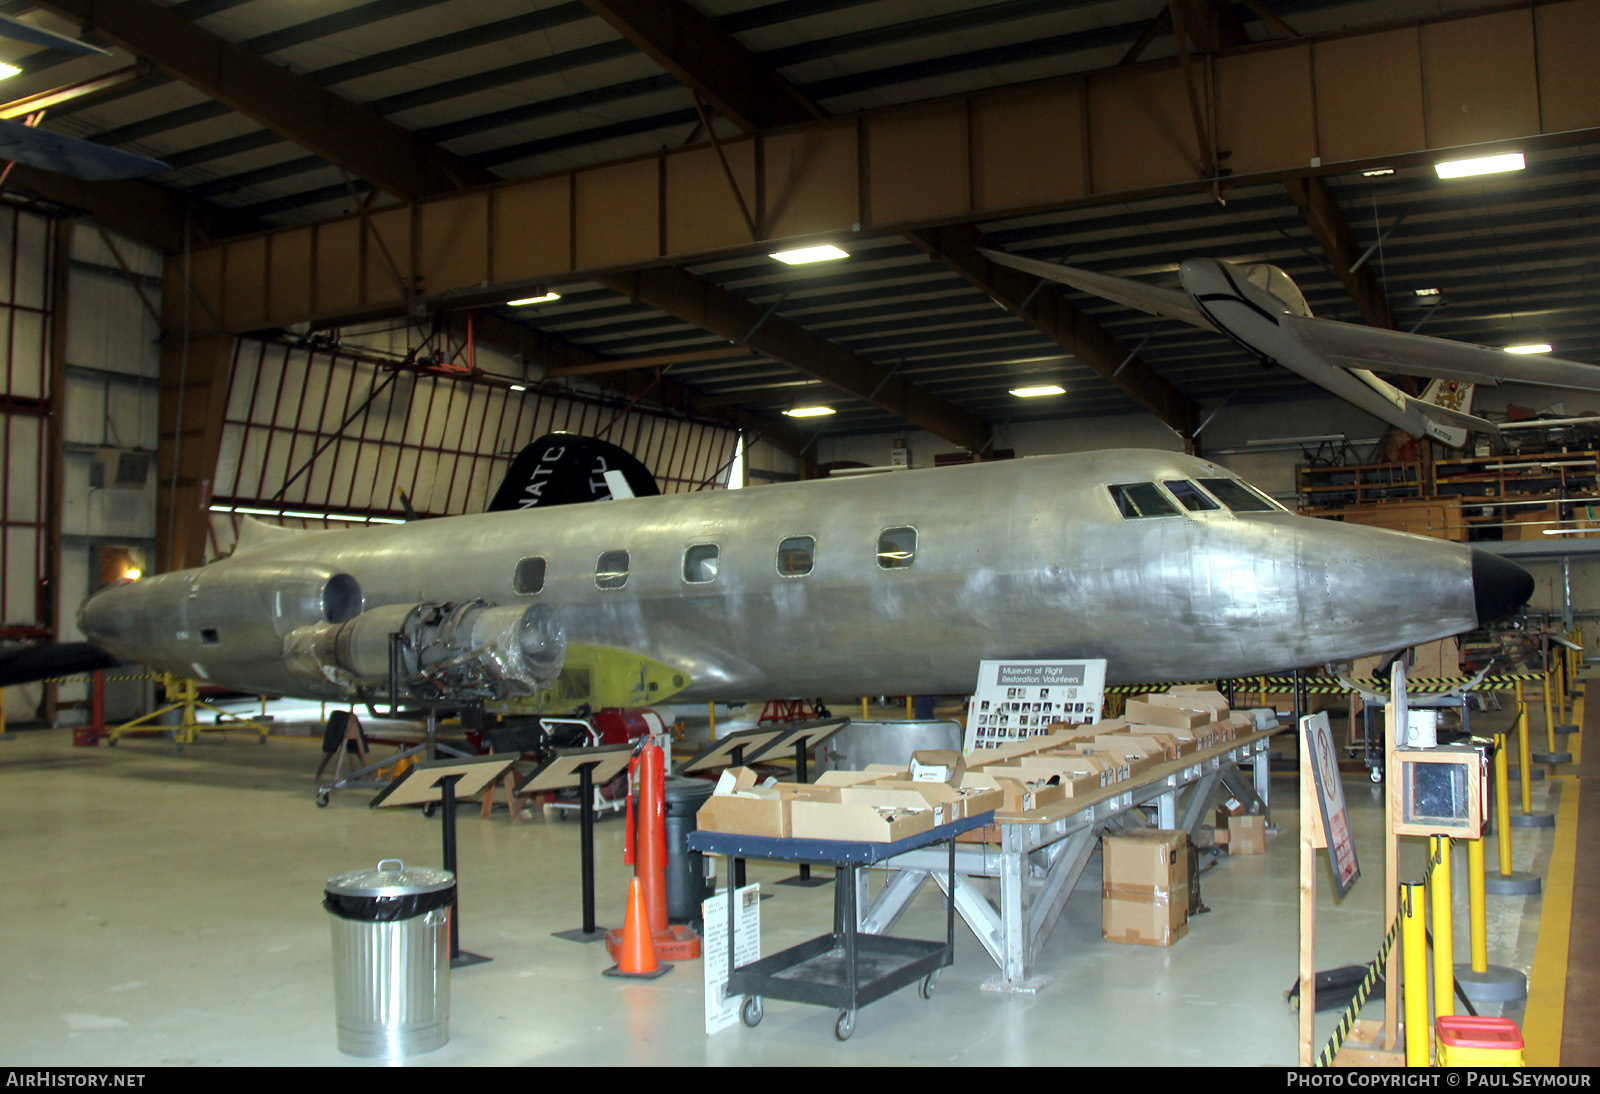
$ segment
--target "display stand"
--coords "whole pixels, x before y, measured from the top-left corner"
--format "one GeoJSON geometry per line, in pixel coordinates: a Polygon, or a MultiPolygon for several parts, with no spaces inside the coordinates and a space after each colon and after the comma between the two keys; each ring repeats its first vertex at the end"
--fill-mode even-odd
{"type": "MultiPolygon", "coordinates": [[[[790,728],[779,726],[737,731],[729,734],[681,766],[676,774],[683,775],[722,768],[744,766],[770,751],[775,742],[788,736],[790,728]]],[[[745,887],[745,867],[743,857],[732,860],[731,870],[734,890],[745,887]]]]}
{"type": "Polygon", "coordinates": [[[439,709],[431,706],[426,711],[424,739],[383,758],[373,759],[369,756],[363,766],[342,777],[338,776],[339,764],[335,769],[335,776],[330,782],[317,786],[316,804],[325,808],[333,791],[349,789],[367,789],[382,790],[392,783],[378,778],[368,778],[403,761],[417,756],[431,762],[441,751],[463,759],[471,758],[458,749],[438,743],[439,709]]]}
{"type": "MultiPolygon", "coordinates": [[[[794,749],[796,769],[796,784],[808,783],[808,752],[850,724],[850,719],[841,718],[791,725],[785,735],[771,744],[765,751],[772,756],[794,749]]],[[[833,875],[812,877],[809,863],[801,863],[796,876],[780,880],[777,884],[812,887],[828,884],[834,880],[833,875]]]]}
{"type": "Polygon", "coordinates": [[[580,928],[553,932],[554,937],[576,942],[587,943],[603,939],[608,929],[595,923],[594,860],[595,785],[606,785],[628,767],[633,746],[623,744],[561,751],[529,775],[513,792],[514,797],[549,791],[578,788],[580,800],[582,923],[580,928]]]}
{"type": "MultiPolygon", "coordinates": [[[[388,785],[371,803],[372,808],[414,805],[442,807],[443,867],[453,875],[457,875],[455,808],[457,796],[470,797],[484,791],[506,773],[519,758],[521,754],[501,754],[469,759],[453,759],[429,761],[414,765],[388,785]]],[[[459,967],[487,962],[490,958],[460,950],[459,941],[459,894],[456,907],[452,912],[450,927],[451,967],[459,967]]]]}

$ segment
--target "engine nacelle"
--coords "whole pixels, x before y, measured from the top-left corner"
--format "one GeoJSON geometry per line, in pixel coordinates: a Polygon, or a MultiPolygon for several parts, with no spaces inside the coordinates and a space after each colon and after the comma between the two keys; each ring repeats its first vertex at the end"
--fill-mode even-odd
{"type": "Polygon", "coordinates": [[[556,614],[545,605],[495,606],[476,600],[453,604],[431,602],[377,607],[343,623],[320,623],[296,629],[283,639],[284,665],[293,676],[324,688],[330,681],[346,694],[386,695],[392,673],[401,697],[421,699],[506,699],[531,695],[555,682],[565,660],[565,632],[556,614]]]}

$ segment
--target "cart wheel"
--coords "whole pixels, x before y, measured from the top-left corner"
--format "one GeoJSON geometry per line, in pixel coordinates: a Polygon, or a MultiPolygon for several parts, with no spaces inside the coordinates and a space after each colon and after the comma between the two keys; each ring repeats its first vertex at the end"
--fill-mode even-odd
{"type": "Polygon", "coordinates": [[[741,1006],[741,1019],[746,1026],[753,1028],[759,1025],[763,1017],[763,1006],[761,996],[747,996],[741,1006]]]}
{"type": "Polygon", "coordinates": [[[436,810],[436,804],[431,802],[424,805],[422,809],[423,816],[426,818],[431,818],[434,814],[436,810]]]}
{"type": "Polygon", "coordinates": [[[329,794],[325,792],[319,792],[316,797],[316,805],[320,808],[326,808],[329,802],[329,794]]]}
{"type": "Polygon", "coordinates": [[[924,999],[931,999],[933,995],[942,970],[935,970],[927,975],[920,983],[918,988],[920,996],[924,999]]]}
{"type": "Polygon", "coordinates": [[[1381,784],[1384,780],[1384,776],[1382,770],[1376,767],[1370,770],[1370,779],[1375,784],[1381,784]]]}
{"type": "Polygon", "coordinates": [[[835,1036],[840,1041],[847,1041],[854,1032],[856,1013],[848,1010],[840,1013],[835,1025],[835,1036]]]}

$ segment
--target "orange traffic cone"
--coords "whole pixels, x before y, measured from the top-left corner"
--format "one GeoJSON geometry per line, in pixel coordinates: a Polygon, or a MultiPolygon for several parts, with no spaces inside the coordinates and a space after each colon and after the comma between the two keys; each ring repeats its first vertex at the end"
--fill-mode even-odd
{"type": "Polygon", "coordinates": [[[625,921],[621,939],[616,951],[618,964],[603,971],[604,976],[631,978],[654,979],[671,971],[672,966],[659,964],[655,952],[643,890],[640,880],[636,877],[630,881],[625,921]]]}

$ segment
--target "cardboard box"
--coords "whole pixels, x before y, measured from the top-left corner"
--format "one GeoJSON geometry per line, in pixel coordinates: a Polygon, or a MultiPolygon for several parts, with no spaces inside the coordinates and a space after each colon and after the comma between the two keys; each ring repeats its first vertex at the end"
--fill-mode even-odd
{"type": "Polygon", "coordinates": [[[1193,729],[1214,720],[1207,715],[1182,709],[1176,706],[1138,699],[1129,699],[1125,705],[1124,718],[1131,724],[1138,724],[1193,729]]]}
{"type": "Polygon", "coordinates": [[[1104,890],[1127,896],[1151,897],[1188,886],[1188,837],[1184,830],[1145,829],[1125,831],[1102,837],[1103,866],[1102,885],[1104,890]]]}
{"type": "Polygon", "coordinates": [[[843,787],[878,781],[884,777],[881,773],[853,771],[830,770],[819,774],[813,781],[811,785],[829,787],[843,787]]]}
{"type": "Polygon", "coordinates": [[[1012,772],[1029,785],[1059,787],[1064,798],[1075,798],[1102,789],[1101,773],[1075,773],[1058,764],[1039,763],[1037,757],[1031,757],[996,767],[990,767],[990,771],[1001,777],[1009,777],[1012,772]]]}
{"type": "MultiPolygon", "coordinates": [[[[781,783],[765,788],[751,786],[733,793],[715,794],[704,803],[696,815],[696,827],[701,830],[786,838],[791,834],[791,803],[796,800],[837,800],[838,789],[790,783],[781,783]]],[[[736,776],[735,785],[741,785],[746,781],[736,776]]]]}
{"type": "Polygon", "coordinates": [[[1135,698],[1157,705],[1170,706],[1205,715],[1207,721],[1213,721],[1226,717],[1230,710],[1230,706],[1225,697],[1213,689],[1186,690],[1181,688],[1175,688],[1163,693],[1146,694],[1135,698]]]}
{"type": "Polygon", "coordinates": [[[871,804],[794,800],[791,809],[791,835],[796,838],[881,842],[893,842],[934,828],[933,810],[926,808],[911,810],[885,809],[871,804]]]}
{"type": "Polygon", "coordinates": [[[1037,781],[1030,782],[1019,769],[1006,769],[1003,765],[989,765],[982,769],[964,773],[962,783],[964,787],[999,790],[1003,795],[1002,804],[996,808],[1008,813],[1023,813],[1065,800],[1065,790],[1059,786],[1037,781]]]}
{"type": "Polygon", "coordinates": [[[1180,740],[1171,734],[1155,728],[1144,726],[1131,727],[1127,733],[1117,735],[1119,739],[1125,739],[1137,747],[1144,747],[1149,755],[1157,755],[1166,760],[1177,760],[1182,753],[1180,740]]]}
{"type": "Polygon", "coordinates": [[[1263,815],[1231,817],[1227,824],[1228,838],[1227,844],[1230,855],[1252,855],[1265,854],[1266,820],[1263,815]]]}
{"type": "Polygon", "coordinates": [[[1102,750],[1096,751],[1086,746],[1092,742],[1079,742],[1077,747],[1059,750],[1064,754],[1080,756],[1106,765],[1108,772],[1107,785],[1128,780],[1133,773],[1126,758],[1119,753],[1114,753],[1102,750]]]}
{"type": "Polygon", "coordinates": [[[1152,755],[1147,746],[1135,744],[1125,735],[1101,736],[1081,744],[1080,749],[1087,753],[1102,754],[1119,758],[1128,768],[1128,778],[1135,778],[1165,762],[1163,755],[1152,755]]]}
{"type": "Polygon", "coordinates": [[[1118,781],[1122,766],[1107,756],[1063,750],[1053,750],[1036,755],[1034,760],[1064,765],[1065,769],[1075,774],[1093,773],[1099,776],[1101,786],[1109,786],[1118,781]]]}
{"type": "Polygon", "coordinates": [[[911,781],[924,782],[928,781],[956,784],[967,767],[963,754],[957,750],[921,750],[913,753],[909,767],[911,781]]]}
{"type": "Polygon", "coordinates": [[[1102,912],[1102,938],[1112,942],[1156,946],[1170,946],[1187,934],[1188,889],[1186,883],[1180,892],[1174,892],[1167,903],[1157,903],[1109,893],[1103,895],[1102,912]]]}
{"type": "Polygon", "coordinates": [[[943,789],[948,796],[939,801],[929,800],[937,791],[923,793],[912,787],[897,787],[880,783],[839,788],[839,801],[844,804],[864,804],[888,809],[905,810],[931,810],[934,827],[958,819],[961,799],[954,789],[942,784],[929,784],[943,789]]]}
{"type": "Polygon", "coordinates": [[[1003,807],[1004,793],[1000,788],[971,786],[954,787],[944,783],[900,781],[883,781],[873,785],[891,789],[909,791],[917,794],[930,804],[943,810],[946,820],[963,819],[1003,807]]]}

